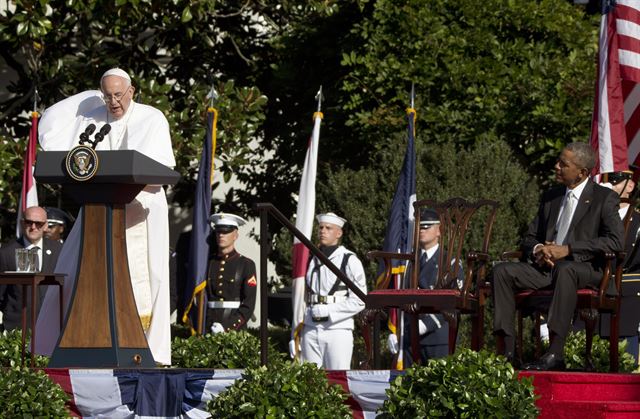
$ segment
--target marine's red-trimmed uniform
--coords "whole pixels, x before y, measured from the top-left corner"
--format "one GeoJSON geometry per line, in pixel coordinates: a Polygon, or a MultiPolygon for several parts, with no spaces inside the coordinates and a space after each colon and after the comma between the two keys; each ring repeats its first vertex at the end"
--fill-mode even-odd
{"type": "Polygon", "coordinates": [[[225,330],[232,329],[237,330],[245,327],[253,312],[256,298],[257,282],[255,265],[253,261],[234,250],[226,255],[216,255],[210,260],[208,273],[207,290],[209,305],[207,315],[205,332],[209,331],[214,322],[221,323],[225,330]],[[228,306],[234,306],[233,302],[240,306],[231,308],[228,306]],[[212,305],[219,305],[219,308],[211,308],[212,305]]]}

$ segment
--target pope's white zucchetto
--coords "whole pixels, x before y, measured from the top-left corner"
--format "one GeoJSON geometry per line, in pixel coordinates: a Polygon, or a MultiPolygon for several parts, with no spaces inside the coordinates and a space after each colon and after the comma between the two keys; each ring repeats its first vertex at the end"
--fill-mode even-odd
{"type": "Polygon", "coordinates": [[[127,72],[119,68],[113,68],[111,69],[106,71],[102,76],[100,81],[100,85],[102,85],[102,82],[105,77],[110,76],[117,76],[121,77],[125,79],[129,82],[129,85],[131,83],[131,79],[127,72]]]}
{"type": "Polygon", "coordinates": [[[329,213],[321,214],[317,215],[317,221],[320,223],[328,223],[336,225],[341,228],[343,227],[347,220],[339,216],[332,212],[327,212],[329,213]]]}

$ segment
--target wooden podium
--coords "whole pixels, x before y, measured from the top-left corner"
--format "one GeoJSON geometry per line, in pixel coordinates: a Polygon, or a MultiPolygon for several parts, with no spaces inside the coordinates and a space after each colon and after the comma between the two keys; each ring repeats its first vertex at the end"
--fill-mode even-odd
{"type": "Polygon", "coordinates": [[[82,229],[78,271],[64,325],[48,366],[53,368],[68,367],[156,367],[137,312],[130,277],[127,256],[125,226],[125,204],[131,202],[146,185],[175,184],[180,177],[178,173],[136,151],[98,151],[99,166],[94,177],[85,181],[77,181],[68,176],[65,166],[66,151],[38,152],[35,176],[40,183],[63,184],[63,192],[83,206],[82,229]]]}

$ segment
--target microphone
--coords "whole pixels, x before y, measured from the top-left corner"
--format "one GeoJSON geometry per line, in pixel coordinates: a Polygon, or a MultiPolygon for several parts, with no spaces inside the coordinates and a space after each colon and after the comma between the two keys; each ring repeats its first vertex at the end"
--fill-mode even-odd
{"type": "Polygon", "coordinates": [[[89,137],[95,130],[97,125],[93,124],[89,124],[86,128],[84,132],[80,134],[79,139],[80,137],[80,143],[81,145],[85,143],[86,142],[90,142],[89,137]]]}
{"type": "Polygon", "coordinates": [[[96,145],[103,140],[105,135],[106,135],[110,132],[111,128],[110,124],[106,124],[101,127],[100,131],[96,134],[95,134],[93,143],[93,147],[94,149],[96,145]]]}

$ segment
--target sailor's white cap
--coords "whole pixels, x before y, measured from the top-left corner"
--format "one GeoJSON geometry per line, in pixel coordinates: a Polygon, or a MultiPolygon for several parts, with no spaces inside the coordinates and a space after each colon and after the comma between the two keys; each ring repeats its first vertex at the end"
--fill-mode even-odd
{"type": "Polygon", "coordinates": [[[317,221],[320,223],[328,223],[336,225],[342,228],[346,222],[347,220],[339,216],[332,212],[327,212],[329,213],[321,214],[317,215],[317,221]]]}

